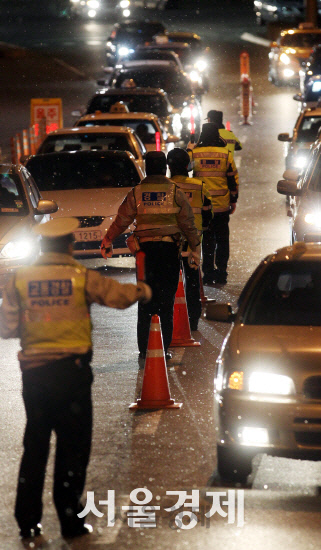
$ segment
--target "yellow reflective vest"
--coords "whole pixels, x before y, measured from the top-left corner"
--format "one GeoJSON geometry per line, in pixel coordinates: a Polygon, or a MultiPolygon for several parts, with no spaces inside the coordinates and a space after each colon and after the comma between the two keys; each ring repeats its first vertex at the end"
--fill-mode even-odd
{"type": "Polygon", "coordinates": [[[227,147],[210,146],[202,147],[197,146],[193,150],[188,152],[193,163],[193,176],[203,179],[211,196],[213,212],[223,212],[230,211],[230,202],[236,202],[238,195],[238,172],[232,154],[227,147]]]}
{"type": "Polygon", "coordinates": [[[230,152],[234,155],[234,151],[237,150],[241,150],[242,146],[240,142],[233,132],[224,128],[219,128],[219,135],[225,140],[227,145],[226,145],[230,152]]]}
{"type": "Polygon", "coordinates": [[[211,202],[211,198],[209,192],[203,183],[201,179],[194,178],[190,178],[186,176],[181,175],[178,175],[170,177],[184,193],[187,197],[194,213],[195,223],[200,236],[201,235],[203,226],[203,222],[202,213],[212,209],[211,202]],[[205,196],[209,200],[205,202],[205,196]]]}
{"type": "Polygon", "coordinates": [[[71,354],[76,350],[85,346],[92,348],[90,314],[85,295],[86,268],[82,266],[48,264],[23,267],[17,270],[15,280],[15,286],[19,296],[21,307],[20,332],[21,346],[24,351],[34,352],[47,350],[52,351],[57,350],[71,354]]]}
{"type": "Polygon", "coordinates": [[[155,229],[157,229],[157,235],[171,235],[180,232],[177,222],[176,215],[180,212],[180,208],[175,200],[175,193],[176,187],[174,183],[150,183],[146,182],[136,186],[133,190],[137,208],[136,221],[136,227],[135,232],[139,232],[140,236],[146,236],[155,235],[155,229]]]}

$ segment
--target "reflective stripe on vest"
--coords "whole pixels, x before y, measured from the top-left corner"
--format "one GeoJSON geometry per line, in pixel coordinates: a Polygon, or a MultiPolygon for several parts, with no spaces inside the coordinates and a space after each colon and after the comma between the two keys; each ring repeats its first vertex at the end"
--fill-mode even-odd
{"type": "Polygon", "coordinates": [[[211,196],[213,212],[223,212],[229,210],[230,206],[230,194],[227,182],[227,175],[229,155],[230,154],[227,147],[216,147],[197,147],[192,151],[191,155],[193,159],[194,169],[193,176],[202,178],[211,196]]]}
{"type": "Polygon", "coordinates": [[[163,229],[166,235],[172,226],[174,234],[179,230],[177,224],[176,214],[180,213],[180,207],[176,204],[175,197],[175,185],[171,183],[155,184],[144,183],[134,187],[134,194],[137,206],[136,225],[136,231],[159,228],[163,229]]]}
{"type": "Polygon", "coordinates": [[[182,176],[178,175],[173,177],[172,179],[177,185],[185,194],[187,197],[194,214],[195,224],[199,232],[202,231],[202,220],[203,198],[203,185],[202,181],[195,178],[190,178],[186,176],[182,176]]]}
{"type": "Polygon", "coordinates": [[[72,353],[76,348],[92,347],[90,313],[85,299],[86,268],[82,266],[66,265],[51,265],[35,265],[18,269],[16,273],[16,288],[19,294],[21,306],[21,345],[23,350],[58,350],[72,353]]]}

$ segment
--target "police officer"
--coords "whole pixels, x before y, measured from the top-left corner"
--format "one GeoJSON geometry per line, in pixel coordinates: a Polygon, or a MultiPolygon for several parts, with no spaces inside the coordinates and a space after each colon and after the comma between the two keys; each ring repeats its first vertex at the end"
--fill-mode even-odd
{"type": "Polygon", "coordinates": [[[189,154],[193,164],[193,171],[194,177],[201,178],[206,184],[211,196],[213,211],[213,218],[209,225],[208,230],[204,233],[202,246],[203,258],[203,285],[214,284],[227,284],[227,267],[229,256],[229,215],[234,213],[238,196],[238,172],[232,154],[227,147],[225,141],[220,137],[218,128],[213,123],[205,123],[202,128],[200,138],[196,146],[189,154]]]}
{"type": "Polygon", "coordinates": [[[182,234],[187,241],[191,250],[190,256],[198,267],[200,262],[200,241],[194,221],[193,212],[184,193],[178,189],[174,182],[165,177],[167,167],[166,158],[163,152],[154,151],[146,153],[145,160],[147,177],[138,185],[130,191],[119,208],[117,217],[106,233],[101,245],[102,256],[106,258],[112,256],[112,241],[122,233],[135,221],[134,237],[138,239],[140,248],[145,254],[145,265],[146,281],[153,291],[153,297],[149,304],[139,304],[137,329],[140,358],[144,358],[146,354],[151,316],[156,313],[160,318],[166,359],[170,359],[171,355],[168,351],[171,342],[173,329],[173,310],[176,291],[178,286],[180,265],[179,245],[182,234]]]}
{"type": "MultiPolygon", "coordinates": [[[[171,179],[186,195],[193,210],[196,226],[201,240],[203,231],[207,229],[212,217],[212,209],[211,196],[205,184],[201,179],[188,177],[188,171],[190,160],[188,153],[184,149],[178,148],[174,148],[168,153],[167,160],[171,175],[171,179]]],[[[193,269],[194,265],[190,265],[188,261],[190,250],[187,243],[184,244],[182,254],[182,258],[184,267],[186,288],[186,297],[190,327],[192,331],[198,329],[198,322],[201,315],[200,285],[199,270],[193,269]]]]}
{"type": "Polygon", "coordinates": [[[92,418],[91,386],[93,378],[90,364],[92,353],[90,306],[93,303],[121,309],[127,308],[137,301],[146,301],[151,298],[151,289],[144,283],[123,285],[86,268],[72,258],[73,234],[79,224],[76,218],[58,218],[39,225],[33,230],[41,237],[42,254],[32,265],[19,268],[4,290],[2,306],[0,310],[1,334],[3,338],[20,338],[21,346],[18,356],[22,372],[23,396],[27,419],[24,437],[24,450],[19,473],[15,512],[22,539],[41,535],[42,496],[51,432],[55,431],[57,440],[54,477],[54,499],[63,537],[74,537],[90,533],[93,529],[76,515],[83,510],[80,501],[84,486],[91,445],[92,418]]]}
{"type": "Polygon", "coordinates": [[[223,112],[215,110],[208,111],[206,120],[210,123],[215,124],[219,131],[219,135],[226,141],[227,147],[231,152],[234,156],[234,151],[238,151],[242,150],[242,146],[239,140],[232,131],[226,129],[223,123],[223,112]]]}

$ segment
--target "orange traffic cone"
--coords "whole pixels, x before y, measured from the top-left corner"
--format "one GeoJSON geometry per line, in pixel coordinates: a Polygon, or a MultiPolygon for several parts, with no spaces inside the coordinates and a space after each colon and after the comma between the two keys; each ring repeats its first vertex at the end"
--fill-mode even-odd
{"type": "Polygon", "coordinates": [[[202,276],[200,268],[199,267],[199,272],[200,290],[200,297],[202,305],[206,303],[215,302],[216,302],[216,300],[211,298],[208,298],[204,293],[204,289],[203,285],[202,276]]]}
{"type": "Polygon", "coordinates": [[[130,405],[129,409],[133,410],[138,409],[155,409],[180,408],[183,403],[175,403],[170,396],[169,386],[165,358],[160,321],[158,315],[153,315],[151,321],[144,372],[143,383],[141,397],[137,402],[130,405]]]}
{"type": "Polygon", "coordinates": [[[173,332],[172,341],[169,347],[200,346],[200,342],[196,342],[191,336],[191,333],[188,315],[184,286],[182,275],[182,270],[180,270],[179,282],[175,298],[174,308],[173,323],[173,332]]]}

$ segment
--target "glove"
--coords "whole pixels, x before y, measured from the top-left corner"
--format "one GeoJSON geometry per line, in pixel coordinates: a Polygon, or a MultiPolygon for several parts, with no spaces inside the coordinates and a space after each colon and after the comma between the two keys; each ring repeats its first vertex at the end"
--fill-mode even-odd
{"type": "Polygon", "coordinates": [[[193,269],[198,269],[200,265],[201,256],[201,252],[200,245],[198,245],[195,251],[191,251],[188,257],[188,265],[193,269]]]}
{"type": "Polygon", "coordinates": [[[143,304],[146,304],[151,300],[152,296],[152,290],[150,286],[145,283],[141,281],[137,282],[137,287],[139,296],[138,300],[143,304]]]}
{"type": "Polygon", "coordinates": [[[100,248],[103,258],[108,259],[106,258],[111,258],[113,254],[113,251],[112,242],[105,236],[102,241],[101,244],[100,248]]]}

